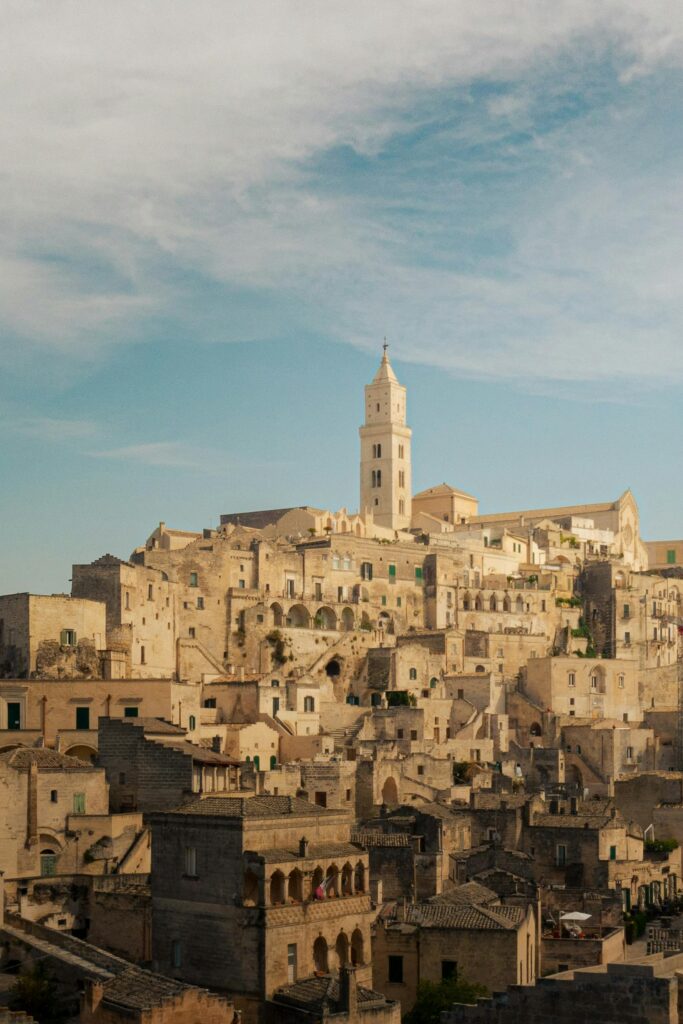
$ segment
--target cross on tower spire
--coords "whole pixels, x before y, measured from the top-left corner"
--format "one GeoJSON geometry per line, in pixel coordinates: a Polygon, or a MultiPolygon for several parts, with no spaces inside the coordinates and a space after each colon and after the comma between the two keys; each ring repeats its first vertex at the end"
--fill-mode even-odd
{"type": "Polygon", "coordinates": [[[386,334],[384,337],[383,348],[385,357],[389,346],[387,341],[386,334]]]}

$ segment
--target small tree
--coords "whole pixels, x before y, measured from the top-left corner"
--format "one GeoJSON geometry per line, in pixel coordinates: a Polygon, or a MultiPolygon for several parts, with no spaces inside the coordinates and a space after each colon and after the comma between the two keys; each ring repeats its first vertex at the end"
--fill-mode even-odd
{"type": "Polygon", "coordinates": [[[411,1011],[403,1017],[404,1024],[439,1024],[442,1012],[449,1009],[453,1003],[475,1004],[478,998],[488,995],[487,989],[483,986],[469,982],[465,979],[453,977],[437,983],[425,981],[419,983],[417,991],[417,1000],[411,1011]]]}

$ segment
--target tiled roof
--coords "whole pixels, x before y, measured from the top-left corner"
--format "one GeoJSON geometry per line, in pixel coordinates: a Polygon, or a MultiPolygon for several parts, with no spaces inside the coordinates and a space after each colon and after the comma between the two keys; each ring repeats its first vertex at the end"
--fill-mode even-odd
{"type": "Polygon", "coordinates": [[[440,904],[454,906],[486,905],[499,899],[497,894],[492,890],[474,881],[470,881],[431,898],[428,902],[432,904],[440,904]]]}
{"type": "Polygon", "coordinates": [[[178,981],[131,966],[104,984],[103,1003],[127,1008],[133,1010],[146,1010],[161,1006],[169,998],[180,997],[190,986],[178,981]]]}
{"type": "Polygon", "coordinates": [[[136,725],[142,726],[146,734],[169,735],[186,735],[186,729],[159,717],[148,717],[142,716],[134,718],[124,718],[123,721],[136,725]]]}
{"type": "MultiPolygon", "coordinates": [[[[286,1003],[290,1005],[304,1007],[308,1010],[320,1012],[327,1009],[334,1013],[339,1010],[339,1005],[340,996],[338,979],[329,975],[324,975],[305,978],[276,990],[273,997],[273,1001],[286,1003]]],[[[369,1009],[373,1003],[379,1006],[386,1003],[384,995],[359,985],[357,989],[358,1003],[369,1009]]]]}
{"type": "Polygon", "coordinates": [[[164,741],[162,746],[179,751],[192,757],[193,761],[200,763],[217,765],[236,766],[242,763],[238,760],[231,758],[226,755],[181,739],[164,741]]]}
{"type": "Polygon", "coordinates": [[[625,821],[619,817],[602,814],[535,814],[531,823],[533,827],[543,827],[585,829],[589,830],[607,827],[626,827],[625,821]]]}
{"type": "Polygon", "coordinates": [[[19,747],[13,750],[0,753],[0,759],[16,770],[28,770],[31,764],[35,763],[40,771],[48,771],[89,772],[100,771],[94,765],[74,757],[62,754],[49,748],[33,747],[19,747]]]}
{"type": "Polygon", "coordinates": [[[373,831],[359,830],[353,830],[351,836],[352,840],[365,847],[408,847],[411,843],[410,836],[404,833],[385,833],[373,831]]]}
{"type": "Polygon", "coordinates": [[[515,930],[526,916],[524,908],[516,906],[455,906],[450,904],[430,902],[408,906],[406,910],[406,922],[429,928],[449,928],[467,930],[495,930],[508,931],[515,930]]]}
{"type": "Polygon", "coordinates": [[[263,795],[246,798],[222,796],[202,797],[183,805],[167,813],[215,817],[238,818],[250,817],[257,818],[277,818],[286,815],[309,817],[338,813],[318,806],[298,797],[276,796],[263,795]]]}

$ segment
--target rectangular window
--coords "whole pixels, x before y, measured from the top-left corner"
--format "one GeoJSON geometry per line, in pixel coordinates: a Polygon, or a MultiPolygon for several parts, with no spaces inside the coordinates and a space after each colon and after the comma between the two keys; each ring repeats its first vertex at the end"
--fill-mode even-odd
{"type": "Polygon", "coordinates": [[[43,877],[53,876],[56,874],[57,856],[53,853],[44,852],[40,856],[40,872],[43,877]]]}
{"type": "Polygon", "coordinates": [[[400,729],[397,729],[397,738],[402,739],[404,736],[404,731],[402,728],[398,728],[400,729]]]}
{"type": "Polygon", "coordinates": [[[197,877],[197,870],[196,847],[186,847],[184,853],[184,874],[189,877],[193,878],[197,877]]]}
{"type": "Polygon", "coordinates": [[[138,717],[139,712],[139,708],[136,706],[129,706],[124,708],[124,717],[130,718],[138,717]]]}
{"type": "Polygon", "coordinates": [[[631,639],[631,637],[630,632],[625,632],[624,637],[624,644],[626,645],[630,645],[631,639]]]}
{"type": "Polygon", "coordinates": [[[422,567],[416,565],[415,570],[415,579],[419,581],[423,580],[423,571],[422,567]]]}
{"type": "Polygon", "coordinates": [[[617,847],[613,845],[611,846],[610,847],[610,860],[616,860],[617,858],[617,847]]]}
{"type": "Polygon", "coordinates": [[[576,677],[574,672],[569,672],[568,677],[568,685],[571,687],[575,687],[576,683],[576,677]]]}
{"type": "Polygon", "coordinates": [[[246,587],[246,581],[243,579],[239,579],[238,584],[238,588],[241,589],[245,589],[246,587]]]}
{"type": "Polygon", "coordinates": [[[676,549],[668,549],[667,551],[666,558],[667,564],[675,564],[676,560],[676,549]]]}
{"type": "Polygon", "coordinates": [[[191,572],[189,582],[190,587],[198,587],[198,572],[191,572]]]}
{"type": "Polygon", "coordinates": [[[372,580],[373,576],[373,570],[372,563],[368,562],[361,562],[361,579],[366,580],[372,580]]]}
{"type": "Polygon", "coordinates": [[[196,631],[195,627],[189,627],[189,631],[188,629],[190,639],[191,638],[195,638],[196,636],[196,631]]]}
{"type": "Polygon", "coordinates": [[[204,604],[204,598],[202,597],[198,597],[197,599],[196,606],[198,610],[204,610],[205,605],[204,604]]]}
{"type": "Polygon", "coordinates": [[[61,631],[60,638],[60,642],[61,646],[76,646],[77,642],[77,635],[75,630],[69,629],[65,629],[61,631]]]}
{"type": "Polygon", "coordinates": [[[140,664],[143,665],[146,663],[146,652],[145,647],[143,644],[140,648],[140,664]]]}
{"type": "Polygon", "coordinates": [[[21,703],[17,702],[8,702],[7,707],[7,730],[21,730],[21,703]]]}
{"type": "Polygon", "coordinates": [[[292,983],[296,981],[297,975],[297,944],[288,944],[287,949],[287,967],[288,983],[292,983]]]}
{"type": "Polygon", "coordinates": [[[381,598],[381,604],[382,606],[386,606],[387,602],[387,598],[386,595],[382,595],[381,598]]]}
{"type": "Polygon", "coordinates": [[[623,607],[623,618],[627,619],[628,618],[630,617],[630,605],[628,604],[624,604],[623,607]]]}
{"type": "Polygon", "coordinates": [[[398,457],[401,459],[405,458],[404,457],[404,445],[399,443],[398,448],[398,457]]]}
{"type": "Polygon", "coordinates": [[[88,730],[90,727],[90,711],[89,707],[76,707],[76,730],[88,730]]]}
{"type": "Polygon", "coordinates": [[[388,982],[402,984],[403,982],[403,957],[399,955],[390,955],[388,958],[388,982]]]}
{"type": "Polygon", "coordinates": [[[84,814],[86,807],[86,799],[84,793],[73,793],[73,814],[84,814]]]}
{"type": "Polygon", "coordinates": [[[149,583],[148,586],[147,600],[153,600],[153,584],[149,583]]]}
{"type": "Polygon", "coordinates": [[[418,735],[417,730],[411,730],[410,733],[410,737],[412,741],[416,741],[418,737],[418,735]]]}
{"type": "Polygon", "coordinates": [[[441,965],[441,974],[442,980],[457,979],[457,962],[450,960],[442,960],[441,965]]]}
{"type": "Polygon", "coordinates": [[[396,607],[399,608],[402,606],[402,600],[400,596],[399,595],[396,599],[396,607]]]}
{"type": "Polygon", "coordinates": [[[388,569],[388,574],[390,581],[395,580],[396,576],[396,564],[389,564],[388,569]]]}
{"type": "Polygon", "coordinates": [[[398,483],[400,488],[405,488],[405,473],[403,470],[399,470],[398,475],[398,483]]]}
{"type": "Polygon", "coordinates": [[[566,845],[562,844],[558,844],[556,847],[556,858],[555,862],[557,867],[562,867],[566,866],[566,856],[567,854],[566,845]]]}

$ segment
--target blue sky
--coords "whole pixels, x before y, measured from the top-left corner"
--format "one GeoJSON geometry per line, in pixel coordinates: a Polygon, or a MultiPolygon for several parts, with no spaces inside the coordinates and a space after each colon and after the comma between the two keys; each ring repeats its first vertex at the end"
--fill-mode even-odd
{"type": "Polygon", "coordinates": [[[162,3],[64,3],[10,3],[0,71],[5,107],[0,124],[3,184],[0,201],[0,525],[0,592],[67,590],[71,564],[110,551],[125,557],[161,520],[187,530],[215,524],[220,512],[301,503],[355,507],[362,387],[373,375],[385,333],[399,377],[408,386],[416,489],[446,480],[479,496],[483,511],[614,498],[629,485],[637,494],[646,538],[682,536],[683,220],[681,205],[683,10],[655,1],[516,3],[495,0],[327,5],[299,2],[224,5],[162,3]]]}

